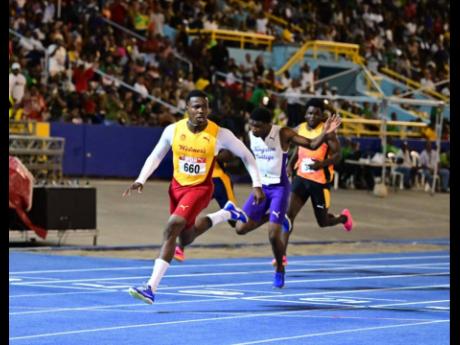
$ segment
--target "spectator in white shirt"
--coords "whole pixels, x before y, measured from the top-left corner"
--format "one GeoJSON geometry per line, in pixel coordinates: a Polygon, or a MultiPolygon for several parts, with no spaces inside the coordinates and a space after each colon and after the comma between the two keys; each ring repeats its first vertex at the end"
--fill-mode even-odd
{"type": "Polygon", "coordinates": [[[19,41],[19,45],[23,50],[26,55],[32,51],[36,50],[39,51],[44,51],[45,49],[42,43],[38,38],[38,33],[34,31],[31,33],[31,37],[22,37],[19,41]]]}
{"type": "Polygon", "coordinates": [[[229,71],[226,75],[226,81],[225,83],[227,87],[231,88],[235,88],[238,82],[237,81],[237,66],[233,65],[234,66],[231,66],[229,71]]]}
{"type": "MultiPolygon", "coordinates": [[[[425,177],[426,184],[425,185],[425,191],[429,191],[431,185],[433,181],[433,176],[436,165],[439,167],[439,157],[436,150],[432,150],[432,143],[429,141],[427,141],[425,149],[421,152],[420,157],[420,161],[422,173],[425,177]]],[[[442,191],[447,193],[449,184],[450,172],[448,169],[443,168],[439,168],[438,173],[441,179],[442,191]]]]}
{"type": "Polygon", "coordinates": [[[397,166],[395,169],[396,172],[401,172],[403,175],[403,180],[405,188],[411,188],[412,184],[411,178],[413,171],[412,159],[408,145],[408,144],[405,140],[402,144],[401,148],[396,154],[396,162],[397,166]]]}
{"type": "Polygon", "coordinates": [[[425,70],[424,68],[423,74],[424,74],[420,81],[420,83],[424,89],[429,90],[433,90],[435,89],[435,85],[432,79],[432,75],[431,71],[427,68],[425,70]]]}
{"type": "Polygon", "coordinates": [[[305,92],[310,93],[314,93],[315,88],[314,87],[314,73],[310,68],[310,67],[307,62],[302,66],[301,73],[301,89],[305,92]]]}
{"type": "Polygon", "coordinates": [[[292,80],[290,74],[288,70],[286,70],[283,74],[280,79],[280,82],[284,90],[289,89],[287,88],[291,87],[292,80]]]}
{"type": "Polygon", "coordinates": [[[204,29],[209,30],[218,30],[219,28],[218,23],[215,18],[211,15],[208,15],[204,22],[204,29]]]}
{"type": "Polygon", "coordinates": [[[334,100],[335,96],[338,96],[338,90],[337,86],[332,86],[331,89],[331,98],[330,102],[333,108],[336,109],[341,108],[339,100],[335,99],[334,100]]]}
{"type": "Polygon", "coordinates": [[[256,29],[257,33],[262,34],[267,34],[267,30],[268,20],[264,15],[263,11],[262,10],[259,14],[257,19],[256,20],[256,29]]]}
{"type": "Polygon", "coordinates": [[[60,73],[65,72],[66,68],[65,63],[66,65],[67,51],[64,46],[64,42],[62,37],[57,37],[55,43],[50,45],[47,49],[48,57],[49,55],[49,62],[48,67],[50,76],[52,77],[60,73]]]}
{"type": "Polygon", "coordinates": [[[143,76],[141,75],[140,74],[137,78],[136,82],[134,85],[134,89],[141,95],[143,99],[146,99],[149,94],[149,92],[145,85],[145,80],[143,76]]]}
{"type": "Polygon", "coordinates": [[[165,17],[163,11],[159,6],[158,9],[150,14],[150,20],[152,24],[153,26],[154,24],[154,30],[153,30],[155,34],[158,34],[163,37],[164,35],[164,29],[165,17]]]}
{"type": "Polygon", "coordinates": [[[15,105],[18,105],[22,100],[24,96],[26,84],[26,79],[24,75],[20,71],[21,68],[19,63],[12,63],[12,71],[9,75],[9,94],[13,99],[15,105]]]}
{"type": "Polygon", "coordinates": [[[45,5],[42,21],[43,24],[52,23],[54,19],[55,11],[56,10],[55,8],[54,1],[44,1],[44,5],[45,5]]]}
{"type": "Polygon", "coordinates": [[[250,54],[246,52],[244,61],[240,64],[239,68],[243,77],[244,78],[248,79],[252,78],[252,76],[254,68],[254,63],[250,54]]]}

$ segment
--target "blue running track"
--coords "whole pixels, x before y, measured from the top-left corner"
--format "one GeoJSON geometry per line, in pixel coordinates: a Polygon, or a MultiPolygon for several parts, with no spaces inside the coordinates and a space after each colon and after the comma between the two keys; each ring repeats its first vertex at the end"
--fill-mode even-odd
{"type": "Polygon", "coordinates": [[[449,251],[412,253],[289,257],[285,289],[272,289],[273,270],[270,257],[258,258],[190,260],[183,263],[172,263],[157,292],[155,305],[148,305],[131,297],[126,291],[130,285],[140,285],[147,280],[152,270],[152,260],[138,260],[49,255],[30,253],[10,252],[10,303],[9,307],[10,329],[10,345],[115,345],[119,344],[136,345],[220,345],[241,344],[388,345],[445,345],[449,344],[450,310],[450,282],[449,251]]]}

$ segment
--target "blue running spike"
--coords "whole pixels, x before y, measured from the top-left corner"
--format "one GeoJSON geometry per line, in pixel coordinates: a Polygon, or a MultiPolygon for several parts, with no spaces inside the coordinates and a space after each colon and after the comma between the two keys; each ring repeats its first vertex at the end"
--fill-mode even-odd
{"type": "Polygon", "coordinates": [[[130,287],[128,291],[130,295],[145,302],[145,303],[152,304],[154,303],[155,296],[151,289],[149,285],[146,284],[145,286],[137,287],[130,287]]]}
{"type": "Polygon", "coordinates": [[[285,273],[286,272],[276,272],[274,277],[273,286],[275,288],[282,288],[284,287],[285,279],[284,281],[285,273]]]}
{"type": "Polygon", "coordinates": [[[225,204],[223,209],[230,212],[231,216],[231,220],[238,221],[242,221],[240,222],[246,223],[248,222],[248,218],[245,212],[241,209],[236,206],[233,202],[229,201],[225,204]]]}

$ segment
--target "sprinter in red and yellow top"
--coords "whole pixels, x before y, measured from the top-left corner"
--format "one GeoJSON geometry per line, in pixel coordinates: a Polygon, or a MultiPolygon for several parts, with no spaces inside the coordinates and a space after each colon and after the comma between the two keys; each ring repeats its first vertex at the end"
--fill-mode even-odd
{"type": "MultiPolygon", "coordinates": [[[[193,240],[211,227],[213,223],[213,218],[208,216],[196,219],[199,213],[207,207],[213,195],[214,186],[212,180],[212,174],[215,163],[215,158],[221,149],[226,149],[242,159],[252,179],[256,202],[262,201],[265,197],[255,159],[249,149],[229,130],[221,127],[207,119],[210,111],[207,95],[200,90],[193,90],[187,95],[186,102],[188,117],[166,127],[159,141],[147,159],[136,181],[124,192],[124,196],[130,195],[131,191],[141,192],[146,181],[155,170],[171,147],[173,154],[173,177],[169,188],[170,204],[170,216],[164,234],[164,238],[159,257],[155,261],[152,274],[146,286],[129,288],[129,292],[132,296],[140,299],[151,305],[154,301],[154,294],[173,257],[177,238],[182,246],[193,243],[193,240]]],[[[218,221],[236,220],[247,221],[247,216],[229,200],[222,210],[216,212],[218,221]]]]}

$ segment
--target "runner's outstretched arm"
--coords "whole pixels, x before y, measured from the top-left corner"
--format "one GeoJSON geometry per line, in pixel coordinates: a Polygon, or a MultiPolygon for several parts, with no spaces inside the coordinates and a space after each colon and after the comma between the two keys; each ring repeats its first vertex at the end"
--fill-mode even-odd
{"type": "Polygon", "coordinates": [[[175,124],[171,124],[165,128],[158,142],[152,152],[148,157],[145,162],[138,177],[135,181],[123,194],[123,196],[129,196],[132,190],[136,190],[140,193],[142,192],[143,186],[147,180],[151,175],[158,167],[161,162],[169,150],[171,146],[174,129],[175,124]]]}
{"type": "Polygon", "coordinates": [[[336,115],[332,115],[325,123],[322,131],[320,135],[313,139],[310,139],[299,135],[293,130],[287,127],[283,127],[281,134],[282,136],[283,146],[288,146],[289,144],[293,144],[304,147],[308,149],[315,150],[323,143],[329,139],[331,134],[340,126],[341,122],[340,117],[336,115]]]}

